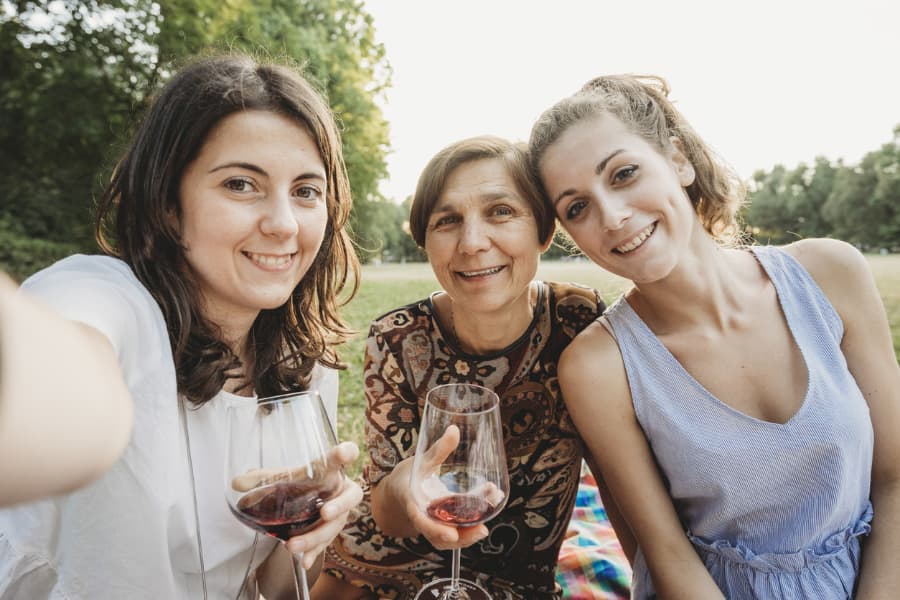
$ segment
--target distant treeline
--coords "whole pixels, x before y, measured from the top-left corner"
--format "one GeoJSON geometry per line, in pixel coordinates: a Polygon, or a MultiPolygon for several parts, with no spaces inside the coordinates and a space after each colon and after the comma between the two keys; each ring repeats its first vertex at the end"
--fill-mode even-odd
{"type": "MultiPolygon", "coordinates": [[[[53,2],[0,2],[0,177],[0,267],[19,279],[71,252],[96,252],[92,231],[92,209],[136,119],[142,114],[149,96],[169,78],[173,64],[214,49],[238,50],[300,64],[328,97],[342,128],[345,156],[353,194],[352,230],[363,261],[424,260],[407,232],[409,197],[402,203],[381,196],[378,184],[387,177],[386,155],[389,151],[388,126],[376,101],[390,84],[391,68],[382,45],[376,42],[373,23],[361,0],[262,0],[231,2],[205,0],[60,0],[53,2]]],[[[756,173],[748,184],[752,201],[742,217],[757,240],[778,243],[806,236],[830,236],[845,239],[867,250],[900,250],[900,127],[891,142],[868,154],[859,165],[834,164],[820,157],[813,166],[781,167],[756,173]]],[[[550,256],[561,256],[567,251],[553,246],[550,256]]]]}
{"type": "Polygon", "coordinates": [[[819,156],[812,166],[802,164],[791,170],[779,165],[768,171],[757,171],[749,183],[750,203],[744,212],[744,221],[757,240],[764,242],[781,243],[804,237],[823,236],[838,238],[852,243],[866,251],[900,251],[900,125],[894,129],[892,141],[865,155],[859,164],[833,163],[819,156]]]}

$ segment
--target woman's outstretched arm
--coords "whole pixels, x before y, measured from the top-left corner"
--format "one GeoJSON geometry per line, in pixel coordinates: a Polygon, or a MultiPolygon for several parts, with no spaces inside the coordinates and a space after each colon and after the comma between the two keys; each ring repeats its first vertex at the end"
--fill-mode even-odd
{"type": "Polygon", "coordinates": [[[0,505],[7,505],[74,490],[100,476],[116,461],[129,441],[133,416],[133,405],[111,342],[97,330],[87,325],[67,320],[23,294],[5,274],[0,273],[0,457],[0,505]]]}

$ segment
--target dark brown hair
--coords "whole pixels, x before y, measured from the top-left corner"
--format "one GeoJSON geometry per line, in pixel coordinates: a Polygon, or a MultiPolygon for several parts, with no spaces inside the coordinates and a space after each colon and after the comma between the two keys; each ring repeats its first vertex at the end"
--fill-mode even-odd
{"type": "Polygon", "coordinates": [[[501,161],[523,197],[531,207],[537,224],[538,239],[543,243],[552,236],[555,226],[554,212],[548,208],[544,202],[529,161],[527,147],[524,143],[514,143],[495,136],[478,136],[456,142],[439,151],[429,162],[420,175],[410,210],[410,233],[419,247],[424,248],[428,221],[450,174],[461,165],[484,159],[496,159],[501,161]]]}
{"type": "Polygon", "coordinates": [[[655,76],[613,75],[594,78],[586,83],[579,92],[560,101],[542,114],[532,128],[529,146],[535,171],[539,173],[540,162],[549,147],[570,127],[581,121],[607,114],[611,114],[644,139],[662,151],[672,148],[672,138],[680,139],[680,149],[696,171],[694,182],[685,189],[706,231],[719,241],[727,243],[739,241],[737,213],[745,199],[745,189],[737,174],[712,151],[668,98],[669,88],[664,79],[655,76]]]}
{"type": "Polygon", "coordinates": [[[242,366],[256,393],[262,397],[306,388],[316,361],[333,368],[343,368],[334,347],[351,333],[337,312],[339,295],[351,279],[353,284],[347,300],[357,291],[359,265],[346,228],[351,206],[349,185],[342,155],[341,143],[333,115],[319,93],[294,69],[281,65],[257,63],[245,55],[204,58],[183,68],[168,83],[148,109],[99,204],[95,232],[102,250],[125,261],[162,308],[175,360],[179,392],[198,406],[212,398],[242,365],[222,338],[219,328],[203,316],[196,277],[186,262],[176,216],[180,216],[179,185],[186,167],[197,157],[210,131],[227,116],[243,110],[264,110],[290,118],[307,130],[319,149],[327,174],[327,224],[323,242],[309,270],[282,307],[261,311],[251,328],[249,336],[254,364],[242,366]]]}

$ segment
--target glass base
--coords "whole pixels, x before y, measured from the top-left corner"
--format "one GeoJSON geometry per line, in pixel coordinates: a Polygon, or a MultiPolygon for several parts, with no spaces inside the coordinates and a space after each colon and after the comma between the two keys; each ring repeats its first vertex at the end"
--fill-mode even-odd
{"type": "Polygon", "coordinates": [[[491,596],[482,587],[471,581],[464,579],[458,579],[459,589],[455,592],[451,591],[451,586],[452,580],[448,577],[434,580],[422,587],[416,596],[414,600],[492,600],[491,596]]]}

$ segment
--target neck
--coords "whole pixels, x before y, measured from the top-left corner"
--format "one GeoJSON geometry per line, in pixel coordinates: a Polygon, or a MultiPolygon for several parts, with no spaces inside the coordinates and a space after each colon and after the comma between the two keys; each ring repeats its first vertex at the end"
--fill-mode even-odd
{"type": "Polygon", "coordinates": [[[724,249],[714,245],[711,251],[692,255],[693,260],[682,264],[664,280],[645,285],[636,285],[628,295],[628,302],[657,335],[697,327],[710,327],[717,330],[724,330],[731,327],[759,301],[759,293],[764,291],[766,280],[761,268],[750,253],[744,250],[724,249]]]}
{"type": "Polygon", "coordinates": [[[502,350],[521,337],[532,322],[538,294],[536,286],[531,284],[522,295],[513,302],[499,310],[484,313],[480,312],[455,310],[453,299],[447,296],[447,314],[451,332],[460,348],[469,353],[476,355],[482,355],[502,350]]]}

